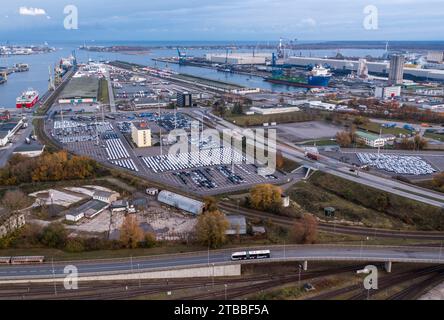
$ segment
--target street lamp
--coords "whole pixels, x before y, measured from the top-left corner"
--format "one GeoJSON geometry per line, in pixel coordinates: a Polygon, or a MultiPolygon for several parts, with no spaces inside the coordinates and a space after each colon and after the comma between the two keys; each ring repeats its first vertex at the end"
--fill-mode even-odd
{"type": "Polygon", "coordinates": [[[227,300],[227,284],[224,284],[225,292],[225,300],[227,300]]]}

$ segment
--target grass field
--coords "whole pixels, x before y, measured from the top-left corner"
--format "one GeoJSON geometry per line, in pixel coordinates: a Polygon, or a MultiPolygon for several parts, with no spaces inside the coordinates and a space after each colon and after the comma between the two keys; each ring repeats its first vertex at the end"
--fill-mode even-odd
{"type": "Polygon", "coordinates": [[[385,128],[381,126],[381,125],[377,123],[370,122],[364,125],[360,125],[359,124],[358,129],[366,130],[373,133],[378,134],[380,133],[380,129],[382,129],[382,134],[392,134],[397,136],[400,134],[406,135],[410,134],[410,131],[406,130],[407,129],[397,127],[393,128],[385,128]]]}
{"type": "Polygon", "coordinates": [[[106,79],[101,79],[99,83],[99,101],[103,103],[104,104],[109,104],[109,96],[108,83],[106,79]]]}
{"type": "Polygon", "coordinates": [[[427,133],[424,134],[424,137],[429,138],[443,142],[444,142],[444,136],[443,134],[439,134],[427,132],[427,133]]]}
{"type": "Polygon", "coordinates": [[[270,123],[274,122],[279,123],[302,122],[315,120],[317,116],[303,112],[292,112],[290,113],[281,114],[265,115],[233,115],[225,116],[225,120],[229,121],[238,125],[246,127],[263,125],[265,123],[270,123]]]}
{"type": "Polygon", "coordinates": [[[341,219],[357,223],[359,222],[369,227],[416,230],[444,230],[444,210],[424,204],[389,193],[381,191],[327,174],[318,172],[310,178],[308,183],[301,182],[295,185],[289,192],[290,197],[297,202],[306,210],[315,214],[324,219],[323,209],[330,206],[336,208],[336,219],[341,221],[341,219]]]}

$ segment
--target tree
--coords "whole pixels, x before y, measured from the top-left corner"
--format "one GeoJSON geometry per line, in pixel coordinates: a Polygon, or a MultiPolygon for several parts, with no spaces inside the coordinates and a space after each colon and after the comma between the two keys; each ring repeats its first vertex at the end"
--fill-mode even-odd
{"type": "Polygon", "coordinates": [[[1,203],[2,206],[11,212],[15,212],[25,208],[30,204],[30,201],[26,194],[19,190],[8,190],[3,197],[1,203]]]}
{"type": "Polygon", "coordinates": [[[317,231],[318,223],[315,217],[306,213],[300,220],[296,222],[293,228],[293,234],[296,241],[300,243],[311,244],[315,243],[317,239],[317,231]]]}
{"type": "Polygon", "coordinates": [[[57,248],[61,249],[65,247],[68,238],[68,234],[63,224],[59,222],[55,222],[50,224],[43,229],[41,236],[41,243],[51,248],[57,248]]]}
{"type": "Polygon", "coordinates": [[[276,156],[276,166],[277,168],[282,170],[284,167],[285,163],[285,159],[281,151],[277,151],[276,156]]]}
{"type": "Polygon", "coordinates": [[[336,133],[336,140],[338,144],[342,147],[346,147],[350,145],[352,142],[351,136],[349,132],[343,131],[336,133]]]}
{"type": "Polygon", "coordinates": [[[441,172],[433,177],[433,183],[436,187],[441,188],[444,186],[444,172],[441,172]]]}
{"type": "Polygon", "coordinates": [[[221,246],[225,242],[226,238],[225,233],[229,226],[229,223],[226,218],[224,214],[217,210],[216,211],[206,212],[199,216],[195,229],[197,238],[199,242],[211,248],[217,248],[221,246]]]}
{"type": "Polygon", "coordinates": [[[250,204],[254,209],[266,211],[272,211],[276,212],[280,209],[281,205],[282,190],[278,187],[270,184],[261,184],[263,185],[258,185],[252,188],[250,192],[250,204]]]}
{"type": "Polygon", "coordinates": [[[141,241],[143,240],[144,236],[144,232],[140,227],[138,223],[137,218],[133,215],[127,215],[125,218],[120,230],[120,240],[123,246],[127,248],[136,248],[141,241]]]}
{"type": "Polygon", "coordinates": [[[243,108],[241,104],[239,103],[235,103],[231,111],[232,114],[238,115],[242,115],[243,113],[243,108]]]}
{"type": "Polygon", "coordinates": [[[202,200],[204,200],[204,212],[208,212],[217,211],[218,209],[218,202],[216,198],[212,197],[206,197],[202,200]]]}
{"type": "Polygon", "coordinates": [[[153,233],[149,232],[145,234],[143,243],[145,248],[151,248],[155,246],[157,242],[156,235],[153,233]]]}

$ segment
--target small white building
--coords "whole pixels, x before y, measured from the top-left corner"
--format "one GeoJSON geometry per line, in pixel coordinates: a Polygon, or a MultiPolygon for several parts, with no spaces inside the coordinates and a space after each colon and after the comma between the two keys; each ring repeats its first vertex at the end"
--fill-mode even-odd
{"type": "Polygon", "coordinates": [[[146,190],[146,194],[153,196],[156,196],[159,192],[160,191],[156,188],[147,188],[146,190]]]}
{"type": "Polygon", "coordinates": [[[65,215],[65,219],[68,221],[75,222],[81,221],[80,220],[85,217],[84,212],[70,212],[65,215]]]}
{"type": "Polygon", "coordinates": [[[110,204],[118,199],[119,195],[119,193],[115,192],[103,191],[99,190],[94,193],[93,198],[95,200],[97,200],[110,204]]]}

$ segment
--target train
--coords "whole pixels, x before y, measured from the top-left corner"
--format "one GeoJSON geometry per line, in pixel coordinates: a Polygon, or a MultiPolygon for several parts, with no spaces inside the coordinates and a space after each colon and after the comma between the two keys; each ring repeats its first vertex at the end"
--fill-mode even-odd
{"type": "Polygon", "coordinates": [[[263,259],[270,258],[271,254],[270,250],[260,250],[258,251],[252,251],[236,252],[232,254],[231,259],[232,261],[245,260],[263,259]]]}
{"type": "Polygon", "coordinates": [[[22,264],[40,264],[44,262],[46,257],[42,256],[10,256],[8,257],[0,257],[0,264],[9,264],[13,265],[22,264]]]}

